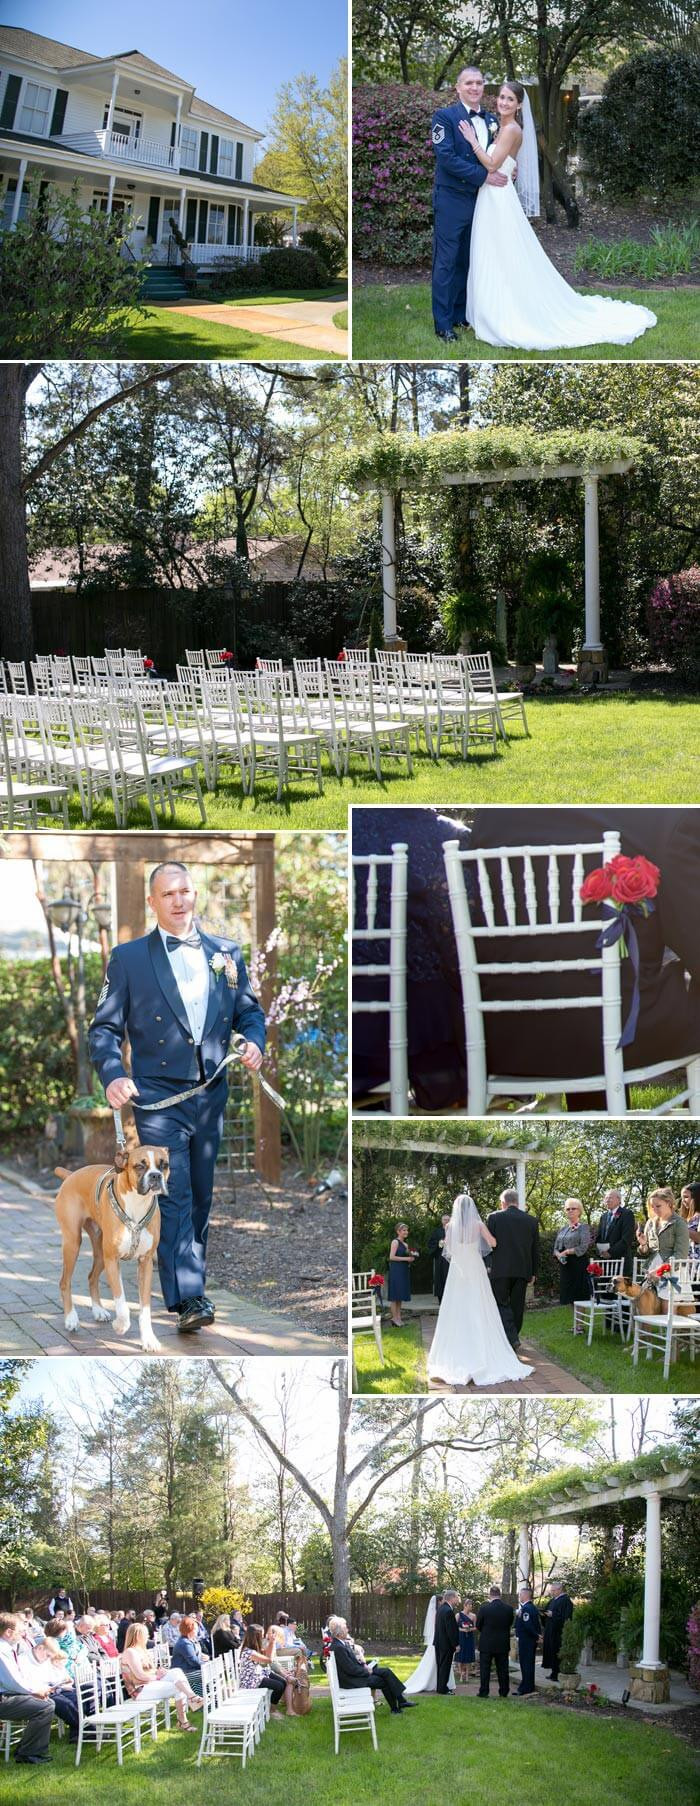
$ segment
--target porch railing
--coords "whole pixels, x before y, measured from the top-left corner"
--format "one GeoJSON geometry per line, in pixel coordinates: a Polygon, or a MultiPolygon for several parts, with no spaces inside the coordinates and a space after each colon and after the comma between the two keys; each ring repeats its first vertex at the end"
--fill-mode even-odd
{"type": "Polygon", "coordinates": [[[51,141],[87,155],[114,158],[126,163],[161,168],[174,168],[175,151],[166,144],[151,139],[127,140],[115,133],[108,133],[106,129],[58,136],[51,141]]]}
{"type": "MultiPolygon", "coordinates": [[[[258,263],[270,247],[237,245],[233,246],[211,245],[188,243],[186,259],[189,263],[197,267],[207,267],[243,262],[258,263]]],[[[168,238],[153,246],[150,252],[150,261],[154,263],[166,263],[172,265],[185,260],[176,244],[168,238]]]]}

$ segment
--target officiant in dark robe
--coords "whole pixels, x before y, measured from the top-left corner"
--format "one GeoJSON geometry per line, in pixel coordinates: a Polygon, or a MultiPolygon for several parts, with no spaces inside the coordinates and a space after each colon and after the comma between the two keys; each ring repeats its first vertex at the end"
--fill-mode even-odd
{"type": "Polygon", "coordinates": [[[459,1629],[456,1612],[460,1602],[458,1593],[450,1589],[445,1593],[436,1613],[434,1639],[437,1669],[437,1694],[447,1695],[453,1660],[459,1645],[459,1629]]]}
{"type": "Polygon", "coordinates": [[[449,1214],[444,1214],[439,1224],[436,1224],[430,1233],[428,1241],[428,1251],[433,1261],[433,1293],[441,1303],[446,1283],[449,1267],[449,1262],[444,1255],[444,1247],[446,1232],[450,1219],[449,1214]]]}

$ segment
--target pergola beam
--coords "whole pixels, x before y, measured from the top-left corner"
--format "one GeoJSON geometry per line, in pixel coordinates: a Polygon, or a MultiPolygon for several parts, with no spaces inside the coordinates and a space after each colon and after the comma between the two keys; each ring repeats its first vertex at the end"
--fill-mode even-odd
{"type": "Polygon", "coordinates": [[[483,1159],[497,1165],[514,1166],[516,1174],[516,1187],[518,1195],[518,1207],[523,1210],[527,1209],[526,1198],[526,1168],[528,1163],[548,1161],[548,1153],[530,1149],[492,1148],[483,1145],[454,1148],[438,1142],[402,1141],[400,1145],[395,1142],[376,1142],[369,1134],[358,1133],[356,1127],[353,1132],[353,1145],[360,1144],[377,1152],[396,1152],[438,1154],[448,1157],[483,1159]]]}

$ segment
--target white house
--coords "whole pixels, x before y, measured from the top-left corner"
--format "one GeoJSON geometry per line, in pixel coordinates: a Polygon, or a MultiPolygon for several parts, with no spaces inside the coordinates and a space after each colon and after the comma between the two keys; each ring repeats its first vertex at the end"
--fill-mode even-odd
{"type": "Polygon", "coordinates": [[[289,209],[293,243],[297,243],[297,211],[304,199],[262,188],[254,180],[255,153],[263,134],[199,98],[191,84],[135,50],[101,58],[21,28],[0,25],[0,171],[4,184],[3,228],[12,230],[27,208],[30,193],[47,180],[61,188],[77,185],[84,207],[129,214],[133,222],[127,240],[135,256],[155,262],[178,261],[170,230],[173,222],[187,241],[194,263],[207,265],[224,257],[255,257],[255,218],[263,213],[289,209]]]}

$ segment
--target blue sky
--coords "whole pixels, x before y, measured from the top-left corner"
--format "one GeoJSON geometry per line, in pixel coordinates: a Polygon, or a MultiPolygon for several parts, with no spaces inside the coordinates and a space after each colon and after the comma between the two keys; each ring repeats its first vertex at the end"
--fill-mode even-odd
{"type": "Polygon", "coordinates": [[[315,73],[323,84],[347,47],[347,0],[248,0],[164,0],[120,0],[120,5],[97,7],[89,0],[0,0],[0,19],[4,23],[24,27],[98,55],[137,49],[195,84],[201,97],[262,131],[268,126],[277,92],[282,83],[303,72],[315,73]]]}

